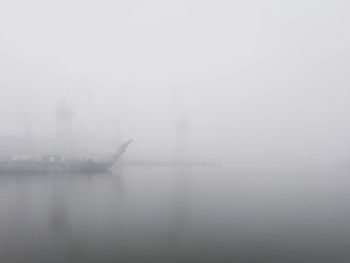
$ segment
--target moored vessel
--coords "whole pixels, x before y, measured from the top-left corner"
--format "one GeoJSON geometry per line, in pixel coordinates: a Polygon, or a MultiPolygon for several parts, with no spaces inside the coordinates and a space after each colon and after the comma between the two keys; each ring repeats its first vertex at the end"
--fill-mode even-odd
{"type": "Polygon", "coordinates": [[[109,171],[112,167],[118,163],[131,142],[131,140],[120,145],[117,151],[107,158],[103,160],[96,160],[91,158],[85,159],[66,159],[59,155],[44,155],[39,158],[40,159],[36,158],[24,160],[6,160],[0,161],[0,174],[26,174],[49,173],[91,173],[105,173],[109,171]]]}

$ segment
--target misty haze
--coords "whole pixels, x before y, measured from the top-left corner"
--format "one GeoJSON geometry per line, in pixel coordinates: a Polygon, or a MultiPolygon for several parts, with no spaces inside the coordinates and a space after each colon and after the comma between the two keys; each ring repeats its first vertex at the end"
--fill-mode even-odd
{"type": "Polygon", "coordinates": [[[313,262],[348,262],[350,258],[350,40],[350,3],[342,0],[248,1],[152,0],[148,1],[74,0],[49,1],[39,0],[1,0],[0,5],[0,263],[43,262],[313,262]]]}

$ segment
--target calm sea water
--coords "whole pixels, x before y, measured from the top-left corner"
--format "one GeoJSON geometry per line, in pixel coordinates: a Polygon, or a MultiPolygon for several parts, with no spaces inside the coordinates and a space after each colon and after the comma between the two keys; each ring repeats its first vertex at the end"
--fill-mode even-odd
{"type": "Polygon", "coordinates": [[[92,175],[0,176],[0,262],[178,262],[350,262],[350,170],[333,168],[313,170],[299,169],[253,169],[249,167],[222,166],[218,167],[164,168],[126,168],[112,174],[92,175]]]}

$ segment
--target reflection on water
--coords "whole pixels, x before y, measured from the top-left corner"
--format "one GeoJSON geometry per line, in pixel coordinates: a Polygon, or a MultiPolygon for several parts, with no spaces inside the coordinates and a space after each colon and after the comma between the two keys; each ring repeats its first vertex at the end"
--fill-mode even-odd
{"type": "Polygon", "coordinates": [[[189,197],[190,185],[190,166],[183,166],[179,165],[174,167],[173,190],[173,203],[171,213],[169,228],[169,236],[170,242],[174,242],[173,246],[174,245],[178,245],[179,242],[181,242],[181,237],[184,233],[186,229],[186,219],[187,219],[190,207],[189,206],[189,201],[190,195],[189,197]]]}
{"type": "Polygon", "coordinates": [[[189,262],[347,262],[350,258],[350,211],[348,203],[350,195],[350,180],[347,176],[347,171],[299,172],[257,172],[224,167],[184,167],[164,168],[128,168],[113,174],[90,175],[12,176],[0,176],[0,262],[189,262]]]}

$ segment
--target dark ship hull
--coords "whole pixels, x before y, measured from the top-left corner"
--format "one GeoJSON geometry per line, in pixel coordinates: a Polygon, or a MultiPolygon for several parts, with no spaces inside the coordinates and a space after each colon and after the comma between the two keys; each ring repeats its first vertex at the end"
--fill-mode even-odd
{"type": "Polygon", "coordinates": [[[34,174],[57,173],[74,174],[89,173],[91,174],[104,173],[108,172],[120,159],[124,153],[131,141],[128,141],[120,146],[117,152],[110,156],[107,160],[103,161],[96,161],[92,159],[84,160],[62,160],[59,156],[55,155],[49,156],[47,155],[42,158],[42,160],[27,160],[5,161],[0,161],[0,174],[34,174]]]}
{"type": "Polygon", "coordinates": [[[0,163],[0,174],[8,174],[12,173],[16,174],[35,173],[101,173],[108,172],[111,166],[107,163],[103,162],[87,161],[64,161],[60,162],[30,161],[4,161],[0,163]]]}

